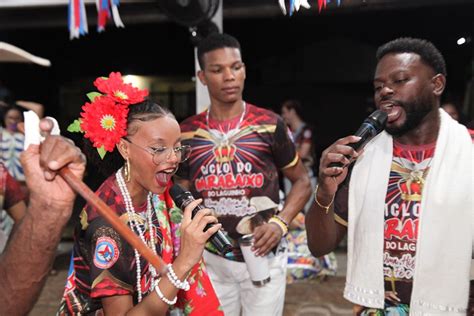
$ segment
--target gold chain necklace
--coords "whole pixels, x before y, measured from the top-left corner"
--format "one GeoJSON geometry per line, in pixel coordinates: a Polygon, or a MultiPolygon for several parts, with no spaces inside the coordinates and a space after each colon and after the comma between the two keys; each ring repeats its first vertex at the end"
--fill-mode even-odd
{"type": "MultiPolygon", "coordinates": [[[[241,124],[243,121],[246,111],[246,103],[247,102],[243,101],[243,111],[240,118],[238,123],[234,129],[233,127],[233,130],[237,130],[239,129],[241,124]]],[[[206,125],[209,130],[210,128],[209,121],[211,105],[210,105],[207,111],[206,116],[206,125]]]]}

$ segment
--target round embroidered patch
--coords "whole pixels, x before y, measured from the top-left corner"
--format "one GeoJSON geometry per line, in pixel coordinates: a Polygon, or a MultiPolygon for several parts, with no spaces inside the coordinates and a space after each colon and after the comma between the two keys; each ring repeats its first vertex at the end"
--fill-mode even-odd
{"type": "Polygon", "coordinates": [[[113,266],[114,263],[118,260],[119,254],[119,250],[115,241],[115,240],[109,237],[101,237],[97,239],[94,257],[94,265],[101,269],[107,269],[113,266]]]}

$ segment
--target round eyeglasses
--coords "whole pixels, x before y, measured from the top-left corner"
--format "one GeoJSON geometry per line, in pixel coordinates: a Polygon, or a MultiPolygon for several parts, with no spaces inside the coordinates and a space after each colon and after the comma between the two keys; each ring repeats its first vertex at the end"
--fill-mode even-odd
{"type": "Polygon", "coordinates": [[[170,148],[162,146],[158,147],[143,147],[139,145],[134,143],[125,137],[123,139],[135,146],[142,149],[152,155],[152,159],[154,163],[158,165],[167,161],[171,158],[172,151],[176,156],[179,163],[185,162],[189,157],[191,152],[191,147],[187,145],[177,146],[179,147],[170,148]]]}

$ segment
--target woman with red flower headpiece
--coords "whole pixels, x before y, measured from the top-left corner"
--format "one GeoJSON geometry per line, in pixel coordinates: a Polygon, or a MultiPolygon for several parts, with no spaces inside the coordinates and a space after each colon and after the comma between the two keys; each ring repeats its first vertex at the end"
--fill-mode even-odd
{"type": "Polygon", "coordinates": [[[123,82],[120,73],[113,73],[107,78],[99,78],[94,83],[101,93],[88,93],[91,102],[84,104],[80,119],[71,124],[68,130],[82,132],[103,159],[98,166],[108,177],[96,193],[139,237],[152,251],[161,256],[168,265],[167,275],[161,275],[107,223],[92,205],[86,205],[82,211],[80,225],[76,228],[75,241],[68,278],[58,315],[96,315],[102,311],[105,315],[165,315],[169,308],[180,309],[187,315],[223,315],[219,304],[201,259],[206,240],[221,227],[220,223],[204,232],[206,224],[218,222],[208,209],[201,210],[191,219],[191,212],[201,201],[194,201],[183,212],[175,206],[168,192],[171,179],[179,164],[188,158],[190,151],[189,147],[181,145],[179,124],[171,113],[157,104],[145,99],[148,93],[123,82]],[[119,167],[115,168],[113,161],[120,161],[119,167]]]}

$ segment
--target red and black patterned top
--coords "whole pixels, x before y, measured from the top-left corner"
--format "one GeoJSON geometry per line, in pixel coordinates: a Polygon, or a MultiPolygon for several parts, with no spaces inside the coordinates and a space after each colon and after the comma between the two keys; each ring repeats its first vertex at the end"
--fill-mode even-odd
{"type": "MultiPolygon", "coordinates": [[[[138,302],[135,250],[102,218],[94,207],[86,205],[81,214],[81,221],[76,230],[74,247],[65,290],[58,313],[60,315],[95,315],[96,311],[102,309],[101,298],[119,295],[131,295],[136,305],[138,302]]],[[[179,250],[179,226],[182,216],[182,211],[175,207],[169,195],[167,190],[165,194],[153,197],[153,203],[152,222],[156,252],[160,255],[166,263],[172,263],[179,250]]],[[[178,293],[178,306],[184,310],[185,315],[200,315],[202,311],[207,315],[222,315],[218,302],[202,262],[194,267],[188,278],[191,287],[189,291],[178,293]]],[[[120,219],[128,224],[129,219],[121,193],[116,181],[116,177],[112,174],[101,186],[96,193],[104,202],[116,212],[120,219]]],[[[152,277],[148,262],[142,257],[140,261],[141,270],[140,281],[143,297],[151,293],[152,277]]],[[[147,224],[145,203],[135,208],[136,220],[144,233],[145,240],[150,247],[150,230],[147,224]]]]}
{"type": "Polygon", "coordinates": [[[0,209],[6,210],[18,203],[26,198],[25,194],[20,185],[10,174],[5,166],[0,162],[0,209]]]}
{"type": "MultiPolygon", "coordinates": [[[[190,159],[181,166],[178,175],[183,178],[191,181],[191,191],[196,198],[202,198],[205,206],[215,211],[220,222],[234,244],[233,252],[224,257],[232,260],[243,261],[242,255],[237,244],[237,239],[243,235],[235,229],[243,218],[251,216],[257,212],[256,208],[250,203],[252,197],[267,196],[277,204],[279,203],[279,185],[278,170],[295,165],[298,160],[295,148],[288,134],[286,126],[281,118],[273,112],[247,103],[242,119],[238,117],[224,121],[219,121],[209,118],[208,122],[206,112],[190,117],[181,123],[183,143],[192,147],[190,159]]],[[[210,244],[207,249],[212,252],[218,254],[216,250],[210,244]]]]}

